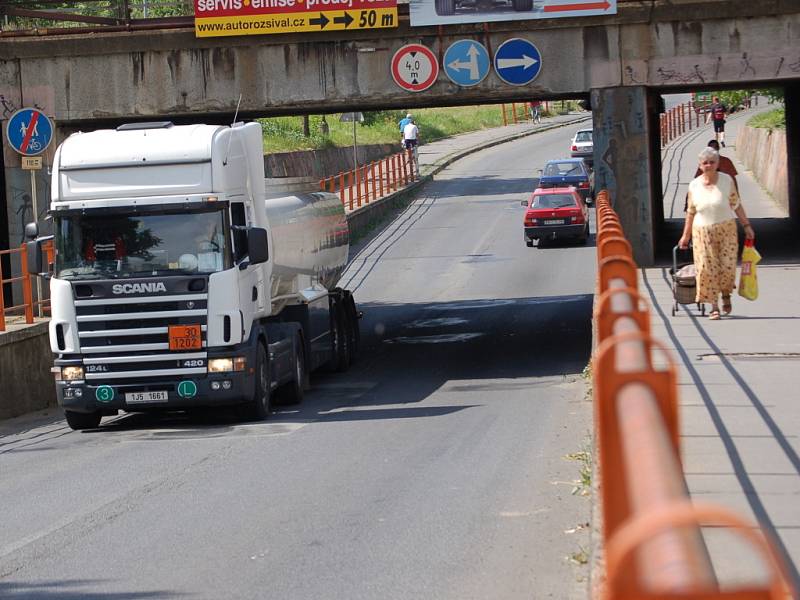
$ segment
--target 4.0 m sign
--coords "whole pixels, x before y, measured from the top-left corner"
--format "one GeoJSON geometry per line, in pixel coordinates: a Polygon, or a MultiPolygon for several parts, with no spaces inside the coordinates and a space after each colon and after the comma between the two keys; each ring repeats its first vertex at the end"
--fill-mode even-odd
{"type": "Polygon", "coordinates": [[[280,33],[383,28],[397,27],[398,23],[396,0],[195,0],[195,31],[197,37],[205,37],[270,34],[280,33]]]}

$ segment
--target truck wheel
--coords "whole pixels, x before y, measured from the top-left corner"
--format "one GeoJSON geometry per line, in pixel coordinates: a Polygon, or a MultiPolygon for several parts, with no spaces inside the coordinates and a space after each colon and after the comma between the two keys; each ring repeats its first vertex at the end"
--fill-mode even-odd
{"type": "Polygon", "coordinates": [[[295,376],[294,380],[284,385],[281,391],[281,402],[285,404],[297,404],[302,402],[307,381],[307,375],[305,365],[305,361],[302,338],[298,335],[295,342],[295,353],[294,357],[295,367],[295,376]]]}
{"type": "Polygon", "coordinates": [[[241,416],[248,420],[254,420],[261,421],[267,418],[269,414],[271,406],[270,375],[270,366],[268,362],[266,350],[263,344],[259,343],[257,351],[255,375],[256,376],[255,387],[252,399],[241,407],[240,412],[241,416]]]}
{"type": "Polygon", "coordinates": [[[349,347],[349,362],[352,366],[356,359],[360,342],[360,334],[358,314],[352,296],[348,294],[346,305],[347,323],[349,347]]]}
{"type": "Polygon", "coordinates": [[[71,411],[65,411],[65,418],[70,428],[74,430],[94,429],[99,426],[102,416],[100,412],[82,413],[71,411]]]}
{"type": "Polygon", "coordinates": [[[334,323],[333,334],[333,352],[332,367],[337,372],[343,372],[347,370],[350,364],[350,333],[347,324],[347,314],[343,303],[337,301],[334,306],[334,310],[333,319],[334,323]]]}
{"type": "Polygon", "coordinates": [[[455,0],[435,0],[435,10],[438,15],[442,16],[446,16],[453,15],[455,11],[455,0]]]}
{"type": "Polygon", "coordinates": [[[533,0],[512,0],[512,4],[514,11],[528,11],[532,10],[533,6],[533,0]]]}

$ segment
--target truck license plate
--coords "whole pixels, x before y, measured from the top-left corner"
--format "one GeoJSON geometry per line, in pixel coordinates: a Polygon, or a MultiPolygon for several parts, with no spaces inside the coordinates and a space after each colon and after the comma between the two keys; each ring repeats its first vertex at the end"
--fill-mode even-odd
{"type": "Polygon", "coordinates": [[[544,225],[563,225],[564,221],[560,219],[552,219],[548,220],[544,220],[544,225]]]}
{"type": "Polygon", "coordinates": [[[125,393],[125,400],[127,404],[136,403],[166,402],[168,402],[168,391],[151,391],[149,392],[143,392],[125,393]]]}
{"type": "Polygon", "coordinates": [[[168,327],[169,345],[169,350],[188,350],[201,349],[202,345],[201,334],[201,325],[173,325],[168,327]]]}

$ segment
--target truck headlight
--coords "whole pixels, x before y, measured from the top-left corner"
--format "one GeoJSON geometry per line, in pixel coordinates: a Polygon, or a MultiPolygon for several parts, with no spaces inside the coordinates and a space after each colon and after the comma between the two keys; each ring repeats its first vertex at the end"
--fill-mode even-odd
{"type": "Polygon", "coordinates": [[[61,379],[67,381],[80,380],[84,379],[84,366],[66,366],[61,368],[61,379]]]}
{"type": "Polygon", "coordinates": [[[246,367],[246,361],[245,357],[234,357],[230,358],[213,358],[208,360],[208,373],[217,373],[237,371],[244,371],[246,367]]]}

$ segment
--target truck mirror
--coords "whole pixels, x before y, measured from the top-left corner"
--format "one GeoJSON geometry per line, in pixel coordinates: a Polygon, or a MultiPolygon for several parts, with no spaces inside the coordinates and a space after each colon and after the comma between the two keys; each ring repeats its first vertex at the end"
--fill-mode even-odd
{"type": "Polygon", "coordinates": [[[25,225],[24,232],[25,238],[29,240],[33,240],[38,237],[39,233],[38,222],[30,222],[25,225]]]}
{"type": "MultiPolygon", "coordinates": [[[[26,241],[27,263],[28,274],[37,275],[43,273],[43,254],[40,240],[26,241]]],[[[28,227],[36,224],[29,224],[26,227],[26,236],[28,227]]]]}
{"type": "Polygon", "coordinates": [[[258,264],[266,262],[269,258],[267,231],[262,228],[249,228],[247,238],[250,264],[258,264]]]}
{"type": "Polygon", "coordinates": [[[528,203],[528,201],[523,199],[522,201],[521,199],[521,206],[526,207],[527,207],[528,203]]]}

